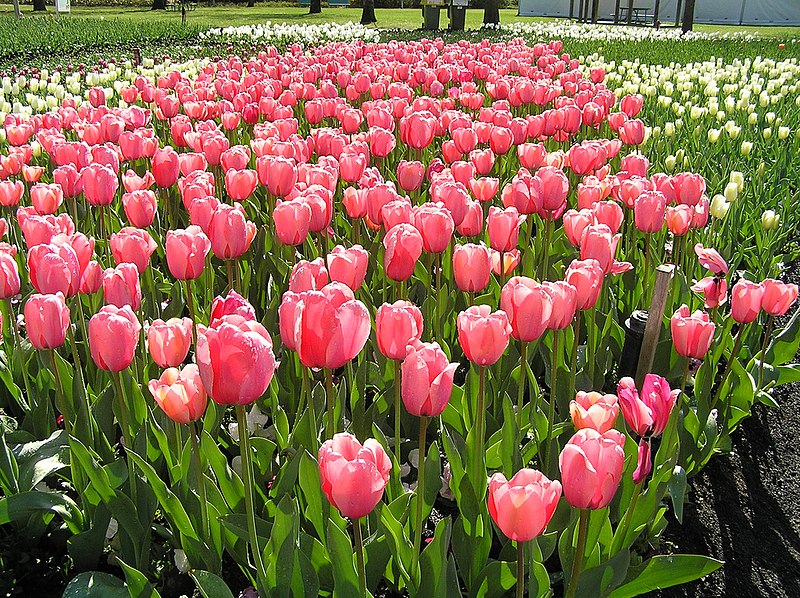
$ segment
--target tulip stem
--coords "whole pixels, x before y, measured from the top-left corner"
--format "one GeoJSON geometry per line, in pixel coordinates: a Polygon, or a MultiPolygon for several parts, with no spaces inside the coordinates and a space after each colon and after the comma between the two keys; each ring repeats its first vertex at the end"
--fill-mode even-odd
{"type": "Polygon", "coordinates": [[[517,405],[516,422],[518,431],[520,435],[519,443],[521,451],[522,433],[522,414],[524,402],[524,394],[527,381],[527,342],[521,340],[520,359],[520,369],[518,389],[517,405]]]}
{"type": "Polygon", "coordinates": [[[3,300],[7,308],[7,312],[6,319],[11,329],[14,343],[14,349],[13,356],[19,356],[18,362],[20,371],[25,389],[26,397],[22,404],[23,409],[28,412],[34,411],[38,403],[36,396],[31,392],[26,368],[24,362],[20,337],[17,328],[17,322],[12,303],[10,298],[3,300]]]}
{"type": "Polygon", "coordinates": [[[256,529],[253,482],[253,469],[245,407],[244,405],[236,405],[236,410],[239,435],[239,442],[245,493],[248,530],[253,557],[255,564],[258,582],[258,586],[265,586],[266,573],[263,565],[262,556],[258,544],[258,538],[256,529]]]}
{"type": "Polygon", "coordinates": [[[355,545],[358,571],[360,596],[366,598],[367,596],[365,567],[364,560],[363,541],[361,527],[361,519],[357,518],[353,522],[355,545]]]}
{"type": "Polygon", "coordinates": [[[584,556],[587,536],[590,510],[586,509],[579,509],[578,535],[569,586],[565,594],[565,598],[574,598],[578,585],[578,579],[584,566],[584,556]]]}
{"type": "Polygon", "coordinates": [[[57,406],[63,417],[65,428],[68,435],[72,435],[72,427],[71,416],[74,414],[67,414],[65,410],[63,386],[60,374],[58,368],[54,349],[49,350],[56,387],[56,400],[57,406]]]}
{"type": "MultiPolygon", "coordinates": [[[[80,404],[80,414],[76,416],[85,419],[89,436],[85,440],[89,441],[87,446],[94,446],[95,420],[91,412],[91,408],[85,391],[86,385],[84,379],[83,367],[80,358],[74,333],[70,324],[67,328],[67,336],[70,342],[73,359],[73,367],[75,374],[79,379],[79,384],[82,391],[82,400],[80,404]]],[[[82,309],[80,299],[76,297],[80,314],[82,314],[82,309]]],[[[81,315],[82,324],[85,324],[81,315]]]]}
{"type": "Polygon", "coordinates": [[[570,392],[571,391],[570,397],[573,398],[576,392],[576,377],[578,366],[578,352],[580,336],[581,311],[577,309],[573,326],[574,337],[571,352],[570,392]]]}
{"type": "Polygon", "coordinates": [[[226,262],[227,273],[229,290],[234,290],[233,270],[232,267],[232,260],[228,259],[226,262]]]}
{"type": "Polygon", "coordinates": [[[545,238],[543,248],[541,280],[547,280],[547,276],[549,267],[549,261],[550,243],[552,231],[552,221],[548,217],[545,221],[545,238]]]}
{"type": "Polygon", "coordinates": [[[517,541],[517,567],[516,590],[516,598],[523,598],[525,585],[524,580],[525,560],[524,556],[525,542],[517,541]]]}
{"type": "Polygon", "coordinates": [[[476,484],[474,488],[477,496],[480,500],[485,490],[486,482],[484,442],[485,444],[485,423],[484,419],[485,407],[485,396],[486,366],[479,366],[479,385],[477,401],[475,436],[475,446],[473,447],[472,464],[474,468],[472,483],[476,484]]]}
{"type": "Polygon", "coordinates": [[[763,340],[760,355],[758,377],[756,390],[759,391],[761,388],[763,380],[763,369],[766,352],[772,332],[774,321],[774,317],[771,315],[768,316],[766,333],[763,340]]]}
{"type": "Polygon", "coordinates": [[[326,435],[328,438],[332,438],[335,432],[334,409],[333,384],[332,377],[332,370],[329,368],[325,368],[326,401],[327,403],[327,424],[326,435]]]}
{"type": "Polygon", "coordinates": [[[558,367],[558,342],[560,330],[556,329],[553,332],[553,337],[551,367],[551,376],[550,393],[548,411],[548,422],[544,448],[544,457],[542,466],[545,471],[550,472],[550,460],[551,454],[550,445],[552,441],[553,425],[555,414],[556,390],[558,367]]]}
{"type": "Polygon", "coordinates": [[[418,476],[416,492],[417,496],[416,521],[416,525],[414,533],[414,542],[412,575],[414,575],[419,562],[424,512],[425,491],[424,486],[425,477],[426,445],[427,417],[423,415],[419,417],[419,422],[418,469],[418,476]]]}
{"type": "Polygon", "coordinates": [[[744,337],[743,333],[746,326],[746,324],[741,324],[736,336],[733,349],[730,358],[727,362],[716,392],[709,406],[709,413],[715,408],[721,396],[724,387],[726,383],[734,362],[738,357],[744,337]]]}
{"type": "Polygon", "coordinates": [[[629,504],[612,540],[612,543],[609,555],[612,557],[622,549],[627,548],[626,544],[631,545],[625,541],[634,511],[643,488],[644,482],[644,478],[635,484],[629,504]]]}
{"type": "Polygon", "coordinates": [[[394,447],[395,456],[398,466],[401,462],[400,439],[401,402],[401,362],[394,359],[394,447]]]}
{"type": "Polygon", "coordinates": [[[650,303],[649,298],[650,293],[649,284],[650,262],[650,240],[651,234],[647,233],[645,234],[644,249],[644,265],[643,288],[643,302],[645,306],[649,306],[650,303]]]}
{"type": "Polygon", "coordinates": [[[198,492],[201,508],[201,516],[205,541],[210,542],[211,540],[209,518],[208,520],[207,502],[205,484],[205,479],[202,468],[202,463],[200,450],[199,435],[202,431],[198,433],[197,422],[189,421],[192,453],[192,458],[197,477],[198,488],[198,492]]]}
{"type": "MultiPolygon", "coordinates": [[[[130,432],[130,420],[125,396],[121,380],[121,376],[120,372],[111,372],[111,376],[114,384],[118,402],[120,425],[122,432],[124,447],[123,453],[127,450],[133,450],[130,432]]],[[[135,506],[137,503],[137,496],[134,472],[133,461],[126,456],[128,468],[129,482],[131,498],[135,506]]]]}
{"type": "Polygon", "coordinates": [[[589,314],[587,320],[587,339],[586,362],[588,370],[588,375],[590,382],[590,389],[594,389],[594,377],[596,361],[595,345],[596,339],[596,306],[594,306],[589,310],[589,314]]]}
{"type": "Polygon", "coordinates": [[[196,314],[193,295],[192,281],[188,279],[184,280],[185,284],[186,295],[187,301],[187,305],[190,317],[193,323],[193,327],[195,328],[195,343],[197,339],[196,337],[197,323],[198,325],[196,314]]]}

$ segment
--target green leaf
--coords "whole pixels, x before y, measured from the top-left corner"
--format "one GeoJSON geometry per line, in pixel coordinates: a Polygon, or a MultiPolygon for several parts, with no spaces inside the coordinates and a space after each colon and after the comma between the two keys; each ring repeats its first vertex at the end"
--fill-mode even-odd
{"type": "Polygon", "coordinates": [[[306,505],[304,512],[306,518],[310,521],[317,533],[319,538],[325,538],[325,524],[328,505],[323,500],[318,465],[315,459],[305,450],[300,462],[299,473],[299,482],[306,505]]]}
{"type": "Polygon", "coordinates": [[[191,575],[198,589],[204,598],[234,598],[233,594],[225,582],[219,577],[211,572],[200,570],[193,570],[191,575]]]}
{"type": "Polygon", "coordinates": [[[764,361],[767,363],[775,365],[783,365],[790,362],[795,356],[800,348],[800,310],[796,310],[789,322],[784,329],[780,331],[768,347],[764,361]]]}
{"type": "Polygon", "coordinates": [[[66,434],[62,429],[54,433],[44,440],[31,442],[16,446],[12,449],[19,467],[18,482],[20,489],[24,491],[31,490],[40,482],[48,476],[69,466],[69,450],[66,434]]]}
{"type": "Polygon", "coordinates": [[[118,558],[117,562],[123,570],[126,578],[126,583],[130,598],[160,598],[160,594],[155,589],[144,574],[124,562],[118,558]]]}
{"type": "Polygon", "coordinates": [[[446,574],[447,562],[447,554],[449,546],[452,527],[450,517],[437,523],[433,539],[422,552],[420,558],[420,587],[425,589],[426,596],[433,598],[446,598],[448,589],[448,579],[446,574]]]}
{"type": "Polygon", "coordinates": [[[677,521],[682,524],[683,508],[687,484],[687,478],[685,469],[678,464],[673,470],[673,474],[668,483],[668,488],[677,521]]]}
{"type": "MultiPolygon", "coordinates": [[[[392,513],[390,508],[385,505],[381,505],[380,510],[380,525],[386,534],[391,550],[393,556],[401,574],[407,585],[412,585],[412,577],[414,574],[411,568],[413,552],[411,542],[405,533],[404,528],[392,513]]],[[[397,499],[399,502],[403,497],[397,499]]]]}
{"type": "Polygon", "coordinates": [[[622,550],[606,561],[597,566],[586,569],[580,574],[576,596],[583,598],[593,598],[607,594],[608,590],[617,586],[624,581],[630,562],[630,551],[622,550]]]}
{"type": "Polygon", "coordinates": [[[492,561],[479,574],[470,592],[470,598],[501,598],[516,585],[516,563],[505,561],[492,561]]]}
{"type": "Polygon", "coordinates": [[[673,555],[671,556],[656,556],[649,559],[633,571],[633,575],[629,581],[616,589],[610,594],[609,598],[626,598],[641,595],[651,591],[670,587],[699,579],[717,570],[722,566],[723,562],[709,557],[697,555],[673,555]]]}
{"type": "Polygon", "coordinates": [[[353,560],[353,548],[349,538],[331,519],[328,523],[326,539],[332,563],[335,588],[334,593],[335,598],[360,598],[359,583],[353,560]]]}
{"type": "Polygon", "coordinates": [[[95,571],[87,571],[79,574],[71,580],[65,589],[62,598],[128,598],[129,594],[124,582],[120,579],[116,577],[106,573],[95,571]]]}
{"type": "Polygon", "coordinates": [[[16,521],[25,521],[35,514],[46,513],[56,514],[68,523],[76,530],[83,528],[83,519],[81,510],[75,502],[64,494],[46,492],[31,491],[0,498],[0,525],[16,521]]]}

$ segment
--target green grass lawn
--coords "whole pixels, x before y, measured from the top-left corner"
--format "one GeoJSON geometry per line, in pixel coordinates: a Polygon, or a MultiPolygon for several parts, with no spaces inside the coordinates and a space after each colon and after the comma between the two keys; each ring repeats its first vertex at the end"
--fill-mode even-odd
{"type": "MultiPolygon", "coordinates": [[[[188,14],[189,23],[205,28],[244,25],[262,23],[266,21],[294,23],[314,23],[359,21],[362,9],[352,8],[324,8],[321,14],[309,15],[307,8],[257,5],[252,8],[238,5],[213,7],[199,6],[188,14]]],[[[75,7],[72,11],[72,16],[93,17],[103,19],[121,19],[137,21],[155,21],[180,23],[181,16],[179,12],[154,11],[145,8],[127,7],[75,7]]],[[[417,9],[376,9],[377,27],[383,28],[418,29],[422,22],[421,10],[417,9]]],[[[701,25],[696,26],[697,31],[742,32],[756,32],[773,37],[790,37],[800,35],[800,27],[741,27],[726,25],[701,25]]],[[[517,16],[515,9],[501,10],[501,22],[508,23],[550,19],[517,16]]],[[[483,10],[467,10],[466,28],[478,28],[482,25],[483,10]]],[[[10,5],[1,5],[0,14],[12,13],[13,9],[10,5]]],[[[444,11],[439,20],[442,27],[447,26],[447,17],[444,11]]],[[[24,7],[25,16],[32,15],[30,7],[24,7]]]]}

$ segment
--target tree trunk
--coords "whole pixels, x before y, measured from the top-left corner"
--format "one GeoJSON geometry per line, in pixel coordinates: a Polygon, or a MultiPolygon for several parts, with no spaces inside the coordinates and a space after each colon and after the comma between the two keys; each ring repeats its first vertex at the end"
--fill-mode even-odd
{"type": "Polygon", "coordinates": [[[47,10],[46,5],[46,0],[34,0],[33,3],[33,11],[38,12],[46,11],[47,10]]]}
{"type": "Polygon", "coordinates": [[[253,8],[255,5],[255,0],[248,0],[247,8],[253,8]]]}
{"type": "Polygon", "coordinates": [[[322,13],[322,9],[321,0],[311,0],[309,8],[309,14],[318,14],[322,13]]]}
{"type": "Polygon", "coordinates": [[[491,24],[500,24],[499,5],[499,0],[486,0],[484,12],[483,25],[491,24]]]}
{"type": "Polygon", "coordinates": [[[626,23],[629,25],[632,23],[633,16],[634,0],[628,0],[627,17],[626,23]]]}
{"type": "Polygon", "coordinates": [[[693,25],[695,5],[695,0],[686,0],[684,8],[683,16],[682,21],[682,31],[685,33],[693,29],[693,25]]]}
{"type": "Polygon", "coordinates": [[[377,22],[375,11],[374,0],[364,0],[363,5],[362,14],[360,23],[363,25],[367,25],[372,24],[377,22]]]}
{"type": "Polygon", "coordinates": [[[13,3],[15,14],[17,18],[21,18],[21,13],[19,5],[19,0],[13,0],[13,3]]]}
{"type": "Polygon", "coordinates": [[[152,9],[153,10],[165,10],[166,8],[166,0],[153,0],[152,9]]]}
{"type": "Polygon", "coordinates": [[[592,7],[591,23],[597,23],[599,14],[599,0],[593,0],[592,7]]]}

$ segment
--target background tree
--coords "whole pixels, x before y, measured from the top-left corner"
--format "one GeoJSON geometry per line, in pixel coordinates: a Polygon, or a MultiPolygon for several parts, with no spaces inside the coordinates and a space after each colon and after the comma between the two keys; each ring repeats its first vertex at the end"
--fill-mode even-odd
{"type": "Polygon", "coordinates": [[[499,4],[499,0],[485,0],[484,16],[483,21],[483,25],[494,24],[500,24],[499,4]]]}
{"type": "Polygon", "coordinates": [[[682,22],[682,31],[685,33],[693,29],[693,25],[695,6],[695,0],[686,0],[683,13],[682,22]]]}
{"type": "Polygon", "coordinates": [[[46,11],[46,0],[33,0],[33,11],[37,12],[46,11]]]}
{"type": "Polygon", "coordinates": [[[153,10],[165,10],[166,8],[166,0],[153,0],[152,9],[153,10]]]}
{"type": "Polygon", "coordinates": [[[322,11],[321,0],[311,0],[309,7],[309,14],[320,14],[322,11]]]}
{"type": "Polygon", "coordinates": [[[372,24],[377,22],[375,11],[374,0],[363,0],[363,6],[361,20],[361,24],[366,25],[372,24]]]}
{"type": "Polygon", "coordinates": [[[13,0],[13,4],[16,17],[19,18],[21,17],[21,13],[19,5],[19,0],[13,0]]]}

